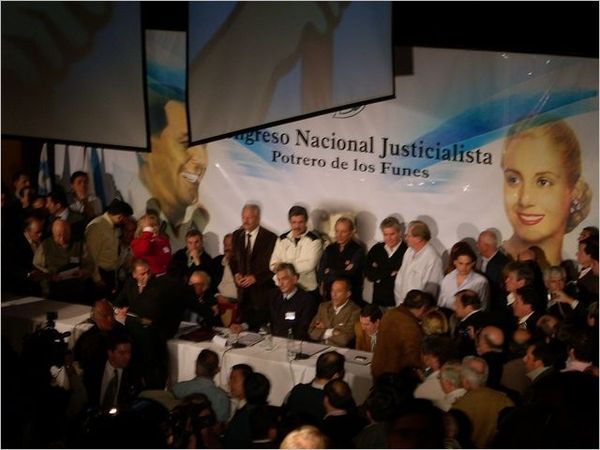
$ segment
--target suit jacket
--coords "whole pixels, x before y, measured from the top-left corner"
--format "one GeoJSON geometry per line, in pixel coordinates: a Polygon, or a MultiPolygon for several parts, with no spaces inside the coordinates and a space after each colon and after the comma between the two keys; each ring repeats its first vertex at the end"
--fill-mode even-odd
{"type": "Polygon", "coordinates": [[[294,338],[304,340],[308,339],[308,332],[311,321],[317,311],[317,304],[315,298],[298,286],[296,293],[290,299],[284,300],[281,292],[277,287],[270,292],[271,297],[269,302],[272,334],[276,336],[287,337],[288,328],[292,328],[294,338]]]}
{"type": "Polygon", "coordinates": [[[390,258],[388,255],[383,242],[375,244],[368,252],[367,259],[364,272],[366,277],[373,282],[373,294],[372,299],[374,304],[382,306],[395,306],[394,291],[395,276],[402,264],[403,256],[407,249],[406,243],[403,240],[399,246],[390,258]]]}
{"type": "Polygon", "coordinates": [[[352,239],[346,245],[342,252],[338,243],[333,243],[326,247],[320,260],[317,274],[318,280],[324,284],[324,297],[330,300],[330,291],[331,285],[336,278],[340,277],[345,277],[351,280],[352,290],[352,300],[358,304],[362,303],[363,273],[365,258],[365,251],[362,245],[352,239]],[[351,269],[347,270],[351,263],[351,269]]]}
{"type": "Polygon", "coordinates": [[[599,281],[598,276],[594,275],[592,270],[590,270],[582,277],[577,280],[578,296],[578,300],[586,306],[595,301],[598,301],[599,297],[599,292],[598,285],[599,281]]]}
{"type": "Polygon", "coordinates": [[[270,260],[277,238],[275,234],[260,226],[253,246],[251,255],[247,258],[246,251],[245,230],[241,228],[233,232],[233,253],[230,263],[230,267],[233,274],[254,275],[256,279],[256,283],[246,288],[238,288],[238,299],[241,304],[241,320],[246,321],[253,331],[269,321],[268,291],[275,286],[272,279],[273,275],[269,267],[270,260]]]}
{"type": "Polygon", "coordinates": [[[398,373],[406,367],[421,367],[421,344],[424,334],[418,320],[410,310],[403,306],[399,306],[386,312],[381,320],[378,333],[377,344],[374,351],[371,369],[374,379],[387,372],[398,373]]]}
{"type": "Polygon", "coordinates": [[[322,341],[326,329],[331,328],[340,332],[340,335],[333,335],[324,342],[327,344],[334,345],[343,347],[348,346],[355,337],[354,332],[354,324],[359,320],[360,308],[349,299],[336,316],[331,300],[320,304],[317,312],[310,325],[309,332],[310,338],[316,341],[322,341]],[[325,329],[317,328],[314,325],[319,321],[325,325],[325,329]]]}
{"type": "Polygon", "coordinates": [[[476,355],[475,344],[474,339],[471,339],[468,333],[469,327],[473,327],[475,334],[484,327],[492,324],[491,316],[487,313],[481,310],[477,310],[465,319],[459,322],[456,327],[453,334],[454,338],[457,343],[460,358],[469,355],[476,355]]]}
{"type": "Polygon", "coordinates": [[[472,432],[472,440],[478,448],[489,448],[492,440],[497,430],[497,425],[499,416],[502,410],[506,408],[515,406],[511,399],[503,393],[486,387],[481,387],[468,392],[454,403],[452,408],[464,412],[471,421],[473,427],[472,432]]]}
{"type": "Polygon", "coordinates": [[[38,295],[42,293],[38,284],[27,278],[28,273],[34,269],[33,263],[34,253],[23,232],[18,232],[9,238],[2,239],[2,259],[6,262],[2,266],[2,274],[3,290],[17,294],[30,295],[38,295]],[[10,264],[6,263],[10,260],[10,264]]]}
{"type": "Polygon", "coordinates": [[[510,260],[505,254],[500,251],[498,251],[489,261],[486,267],[484,274],[488,280],[490,289],[490,309],[495,310],[500,309],[506,305],[506,294],[504,288],[503,269],[510,260]]]}
{"type": "MultiPolygon", "coordinates": [[[[142,383],[139,372],[131,368],[126,368],[122,371],[118,395],[118,404],[122,405],[134,400],[142,389],[142,383]]],[[[84,374],[83,381],[88,397],[88,406],[95,407],[99,406],[101,402],[100,398],[103,374],[105,368],[105,364],[97,364],[88,369],[84,374]]]]}

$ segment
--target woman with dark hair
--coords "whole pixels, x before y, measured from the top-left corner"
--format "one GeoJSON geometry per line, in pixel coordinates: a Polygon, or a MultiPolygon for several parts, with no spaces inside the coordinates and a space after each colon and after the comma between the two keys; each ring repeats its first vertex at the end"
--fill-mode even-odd
{"type": "Polygon", "coordinates": [[[476,260],[476,255],[469,245],[455,246],[451,255],[451,259],[454,269],[443,278],[440,287],[440,294],[438,298],[438,306],[454,310],[454,306],[455,294],[461,290],[468,289],[475,291],[479,296],[482,305],[482,309],[486,309],[489,301],[489,287],[487,279],[474,271],[476,260]]]}

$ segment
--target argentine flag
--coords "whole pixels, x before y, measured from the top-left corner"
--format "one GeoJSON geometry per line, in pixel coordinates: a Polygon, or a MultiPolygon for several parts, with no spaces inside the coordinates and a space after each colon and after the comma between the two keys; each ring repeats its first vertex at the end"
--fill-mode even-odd
{"type": "Polygon", "coordinates": [[[48,153],[47,146],[46,142],[43,146],[40,157],[38,177],[38,193],[41,195],[47,195],[51,192],[52,188],[51,178],[50,173],[48,162],[48,153]]]}

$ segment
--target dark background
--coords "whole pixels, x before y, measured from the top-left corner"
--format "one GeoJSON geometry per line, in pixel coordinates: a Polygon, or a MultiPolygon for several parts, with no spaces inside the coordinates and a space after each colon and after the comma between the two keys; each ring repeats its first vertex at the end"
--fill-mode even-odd
{"type": "MultiPolygon", "coordinates": [[[[395,46],[404,47],[415,46],[564,55],[598,58],[598,26],[599,3],[595,1],[583,2],[494,2],[490,1],[472,2],[416,2],[398,1],[393,3],[393,37],[395,46]]],[[[187,2],[142,2],[143,23],[146,28],[185,30],[187,25],[187,2]]]]}

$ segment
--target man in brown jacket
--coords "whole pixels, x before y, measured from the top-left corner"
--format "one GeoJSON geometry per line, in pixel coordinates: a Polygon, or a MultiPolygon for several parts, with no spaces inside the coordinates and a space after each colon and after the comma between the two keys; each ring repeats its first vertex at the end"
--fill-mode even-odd
{"type": "Polygon", "coordinates": [[[355,339],[354,326],[359,319],[360,308],[356,304],[351,301],[351,285],[349,280],[344,278],[334,280],[331,286],[331,301],[325,302],[320,304],[318,310],[309,327],[309,334],[311,339],[325,344],[346,347],[355,339]]]}
{"type": "Polygon", "coordinates": [[[386,372],[398,373],[406,367],[421,367],[421,344],[424,334],[419,322],[422,317],[434,304],[434,299],[431,294],[417,290],[410,290],[401,305],[386,312],[382,318],[378,334],[377,345],[374,352],[371,369],[374,380],[386,372]]]}

